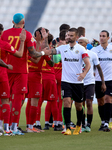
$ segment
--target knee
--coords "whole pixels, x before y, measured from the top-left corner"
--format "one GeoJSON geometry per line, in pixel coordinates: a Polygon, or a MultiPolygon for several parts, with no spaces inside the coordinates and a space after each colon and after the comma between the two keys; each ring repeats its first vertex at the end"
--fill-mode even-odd
{"type": "Polygon", "coordinates": [[[81,111],[82,109],[82,103],[75,103],[75,106],[77,111],[81,111]]]}
{"type": "Polygon", "coordinates": [[[86,100],[87,107],[88,109],[92,107],[92,100],[86,100]]]}

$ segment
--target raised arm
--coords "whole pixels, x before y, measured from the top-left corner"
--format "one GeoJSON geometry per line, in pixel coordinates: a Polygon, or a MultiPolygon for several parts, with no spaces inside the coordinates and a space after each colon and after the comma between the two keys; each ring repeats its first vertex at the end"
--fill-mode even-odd
{"type": "Polygon", "coordinates": [[[26,38],[26,33],[25,29],[22,29],[22,32],[20,34],[20,45],[19,50],[14,53],[14,56],[22,58],[21,57],[23,56],[24,48],[24,42],[26,38]]]}

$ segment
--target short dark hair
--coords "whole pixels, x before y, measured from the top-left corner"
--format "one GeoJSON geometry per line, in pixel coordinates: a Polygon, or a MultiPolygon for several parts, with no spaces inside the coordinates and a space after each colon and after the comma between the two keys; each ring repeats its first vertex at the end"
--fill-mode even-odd
{"type": "Polygon", "coordinates": [[[60,32],[63,30],[69,30],[70,28],[71,27],[67,24],[62,24],[59,28],[60,32]]]}
{"type": "Polygon", "coordinates": [[[65,35],[67,31],[68,30],[62,30],[59,34],[59,36],[60,40],[64,41],[65,39],[65,35]]]}
{"type": "Polygon", "coordinates": [[[3,25],[1,23],[0,25],[0,31],[3,31],[4,29],[3,25]]]}
{"type": "Polygon", "coordinates": [[[53,39],[53,35],[49,33],[48,36],[48,44],[50,44],[51,43],[53,39]]]}
{"type": "Polygon", "coordinates": [[[107,37],[109,37],[109,32],[107,30],[103,30],[100,32],[106,32],[107,33],[107,37]]]}
{"type": "MultiPolygon", "coordinates": [[[[34,35],[36,38],[36,33],[38,30],[41,36],[42,39],[42,34],[41,33],[42,27],[39,27],[36,31],[35,29],[34,35]]],[[[50,31],[49,30],[45,28],[46,32],[50,31]]]]}
{"type": "Polygon", "coordinates": [[[77,33],[78,37],[85,36],[85,28],[80,26],[80,27],[77,28],[78,34],[77,33]]]}
{"type": "Polygon", "coordinates": [[[75,32],[76,34],[76,36],[78,32],[76,28],[71,28],[67,31],[71,32],[75,32]]]}

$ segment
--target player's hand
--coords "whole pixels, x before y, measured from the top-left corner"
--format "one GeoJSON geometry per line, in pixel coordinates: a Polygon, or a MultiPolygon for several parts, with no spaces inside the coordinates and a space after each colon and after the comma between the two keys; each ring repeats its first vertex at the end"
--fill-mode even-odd
{"type": "Polygon", "coordinates": [[[82,81],[84,79],[85,75],[84,73],[80,73],[75,75],[80,75],[78,77],[78,81],[82,81]]]}
{"type": "Polygon", "coordinates": [[[33,38],[38,42],[42,41],[41,40],[41,35],[38,30],[37,32],[36,30],[36,38],[34,35],[33,38]]]}
{"type": "Polygon", "coordinates": [[[26,33],[25,29],[22,29],[21,33],[20,34],[20,41],[25,41],[26,39],[26,33]]]}
{"type": "Polygon", "coordinates": [[[45,52],[45,55],[50,55],[51,53],[51,52],[48,47],[45,48],[41,50],[45,52]]]}
{"type": "Polygon", "coordinates": [[[43,27],[41,31],[42,35],[43,39],[49,38],[48,37],[49,32],[46,32],[46,31],[43,27]]]}
{"type": "Polygon", "coordinates": [[[101,91],[104,92],[106,91],[106,87],[105,83],[102,83],[101,87],[101,91]]]}
{"type": "Polygon", "coordinates": [[[7,65],[9,70],[13,70],[13,66],[9,64],[7,65]]]}

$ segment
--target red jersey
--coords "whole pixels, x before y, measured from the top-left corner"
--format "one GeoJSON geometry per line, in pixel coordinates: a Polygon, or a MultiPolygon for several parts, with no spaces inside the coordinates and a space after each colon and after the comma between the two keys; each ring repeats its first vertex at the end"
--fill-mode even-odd
{"type": "MultiPolygon", "coordinates": [[[[13,46],[11,46],[8,42],[2,41],[0,38],[0,59],[1,59],[6,63],[7,63],[7,59],[8,53],[13,54],[16,52],[16,51],[13,46]]],[[[0,82],[4,81],[8,81],[7,70],[8,69],[0,66],[0,82]]]]}
{"type": "Polygon", "coordinates": [[[57,62],[59,63],[55,63],[54,68],[56,78],[57,77],[59,77],[57,76],[61,77],[62,71],[62,62],[57,62]]]}
{"type": "MultiPolygon", "coordinates": [[[[27,61],[28,57],[28,53],[27,48],[30,47],[34,46],[33,42],[33,38],[30,32],[26,31],[26,39],[24,45],[24,51],[23,56],[22,58],[18,58],[13,56],[9,54],[8,57],[8,63],[12,65],[13,66],[13,70],[8,70],[9,73],[27,73],[28,69],[27,61]]],[[[20,43],[19,36],[22,30],[22,28],[10,28],[12,29],[5,30],[2,35],[1,38],[4,41],[6,41],[12,45],[15,49],[19,50],[20,43]]]]}
{"type": "MultiPolygon", "coordinates": [[[[55,77],[54,67],[50,67],[48,63],[46,61],[45,59],[42,67],[42,79],[53,79],[54,81],[55,77]]],[[[49,56],[44,56],[47,57],[49,56]]]]}

